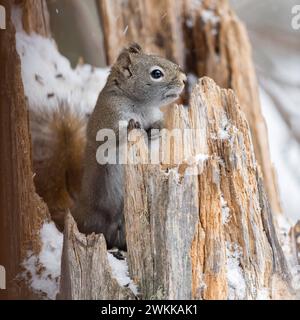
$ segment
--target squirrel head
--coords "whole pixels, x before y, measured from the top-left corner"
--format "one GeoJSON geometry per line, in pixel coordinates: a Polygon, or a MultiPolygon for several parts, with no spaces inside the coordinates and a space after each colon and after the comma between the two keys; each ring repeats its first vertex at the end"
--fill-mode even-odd
{"type": "Polygon", "coordinates": [[[138,44],[134,43],[121,52],[116,62],[113,66],[109,78],[109,82],[114,84],[128,97],[133,100],[138,104],[145,105],[162,106],[170,103],[176,100],[181,93],[184,87],[186,79],[186,76],[177,64],[158,56],[145,54],[142,49],[138,44]]]}

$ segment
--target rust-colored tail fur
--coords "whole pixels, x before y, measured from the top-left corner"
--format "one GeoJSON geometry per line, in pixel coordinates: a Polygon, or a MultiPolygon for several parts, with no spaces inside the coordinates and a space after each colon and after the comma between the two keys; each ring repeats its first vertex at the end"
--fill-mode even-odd
{"type": "Polygon", "coordinates": [[[63,228],[65,215],[68,209],[72,207],[75,199],[80,190],[82,174],[83,155],[86,141],[85,132],[87,116],[75,111],[66,103],[61,103],[55,110],[51,109],[30,110],[30,123],[32,136],[33,150],[33,164],[35,175],[34,180],[38,193],[48,205],[52,218],[61,231],[63,228]]]}

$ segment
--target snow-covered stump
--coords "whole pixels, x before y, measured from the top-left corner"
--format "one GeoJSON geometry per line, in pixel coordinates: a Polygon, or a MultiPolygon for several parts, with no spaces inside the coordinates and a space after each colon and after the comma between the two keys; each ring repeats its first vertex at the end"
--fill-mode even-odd
{"type": "MultiPolygon", "coordinates": [[[[254,154],[249,127],[232,90],[220,89],[210,78],[202,78],[192,92],[189,109],[176,105],[168,111],[168,128],[195,129],[186,133],[184,143],[173,142],[177,146],[178,158],[185,161],[177,166],[172,160],[170,165],[134,164],[126,165],[125,214],[130,275],[139,285],[142,298],[186,299],[283,299],[291,296],[290,275],[282,250],[277,239],[272,216],[254,154]]],[[[148,151],[144,143],[131,145],[129,152],[130,159],[146,159],[148,151]]]]}
{"type": "Polygon", "coordinates": [[[112,256],[107,250],[106,243],[103,235],[97,235],[93,234],[88,236],[83,235],[79,232],[72,216],[69,213],[66,218],[62,258],[61,281],[61,290],[58,299],[73,300],[122,300],[135,299],[135,295],[131,289],[132,283],[123,283],[122,279],[119,279],[118,270],[114,270],[114,263],[122,263],[112,256]]]}

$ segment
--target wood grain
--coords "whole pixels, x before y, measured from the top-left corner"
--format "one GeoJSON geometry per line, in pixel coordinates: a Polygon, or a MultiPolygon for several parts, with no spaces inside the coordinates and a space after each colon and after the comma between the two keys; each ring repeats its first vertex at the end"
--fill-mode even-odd
{"type": "MultiPolygon", "coordinates": [[[[26,290],[22,284],[18,284],[15,279],[21,269],[20,265],[29,250],[35,253],[39,253],[40,247],[39,232],[42,224],[49,217],[47,207],[35,192],[32,168],[28,112],[21,76],[21,69],[20,60],[16,50],[15,31],[10,18],[8,19],[7,30],[0,32],[0,62],[1,66],[0,99],[0,147],[1,151],[0,164],[0,197],[1,257],[7,272],[7,283],[8,289],[6,293],[8,297],[19,298],[30,297],[31,293],[26,290]]],[[[11,7],[11,1],[3,1],[7,12],[7,17],[10,17],[11,7]]]]}
{"type": "MultiPolygon", "coordinates": [[[[273,286],[281,286],[281,298],[290,296],[290,274],[275,231],[274,223],[255,156],[249,126],[238,101],[232,90],[221,89],[210,78],[201,78],[192,93],[189,108],[177,106],[169,110],[168,123],[171,128],[199,129],[191,132],[187,139],[190,145],[189,156],[206,155],[205,160],[197,165],[185,163],[177,166],[173,163],[161,165],[132,164],[126,166],[125,216],[126,223],[129,264],[132,278],[137,279],[143,298],[186,299],[257,299],[262,292],[268,290],[268,298],[279,298],[273,286]],[[237,271],[241,274],[241,283],[236,286],[245,286],[241,295],[229,276],[232,260],[235,259],[237,271]],[[196,169],[197,174],[191,174],[196,169]]],[[[133,144],[128,152],[140,156],[143,151],[140,143],[138,148],[133,144]]],[[[182,159],[186,158],[182,149],[182,159]]]]}

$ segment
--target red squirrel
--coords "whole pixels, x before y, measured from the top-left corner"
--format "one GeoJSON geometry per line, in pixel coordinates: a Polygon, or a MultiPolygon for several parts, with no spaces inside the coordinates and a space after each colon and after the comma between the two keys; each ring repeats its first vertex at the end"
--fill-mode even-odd
{"type": "MultiPolygon", "coordinates": [[[[56,128],[57,135],[57,150],[56,157],[57,165],[67,164],[69,168],[62,179],[70,192],[74,192],[74,202],[65,199],[66,203],[71,202],[71,211],[78,225],[80,231],[87,234],[94,232],[104,234],[109,249],[115,247],[122,250],[126,250],[125,226],[123,212],[123,165],[117,164],[98,164],[96,157],[97,148],[102,144],[96,140],[97,132],[101,129],[112,129],[116,134],[118,145],[119,141],[118,130],[120,121],[126,122],[130,128],[138,127],[148,131],[154,128],[163,128],[163,115],[159,108],[178,99],[185,85],[186,77],[178,65],[164,58],[144,53],[141,47],[137,44],[132,44],[121,52],[112,68],[106,84],[100,93],[94,110],[88,120],[86,134],[82,136],[82,129],[85,124],[81,121],[73,121],[72,116],[62,108],[65,120],[69,121],[70,126],[64,126],[64,119],[54,120],[60,122],[60,126],[56,128]],[[80,178],[82,172],[82,181],[81,186],[74,175],[80,178]],[[86,138],[86,143],[84,155],[81,153],[86,138]],[[77,126],[73,132],[73,125],[77,126]],[[60,145],[59,140],[64,142],[60,145]]],[[[46,196],[51,199],[52,194],[46,196]]],[[[64,202],[63,195],[60,201],[64,202]]]]}

